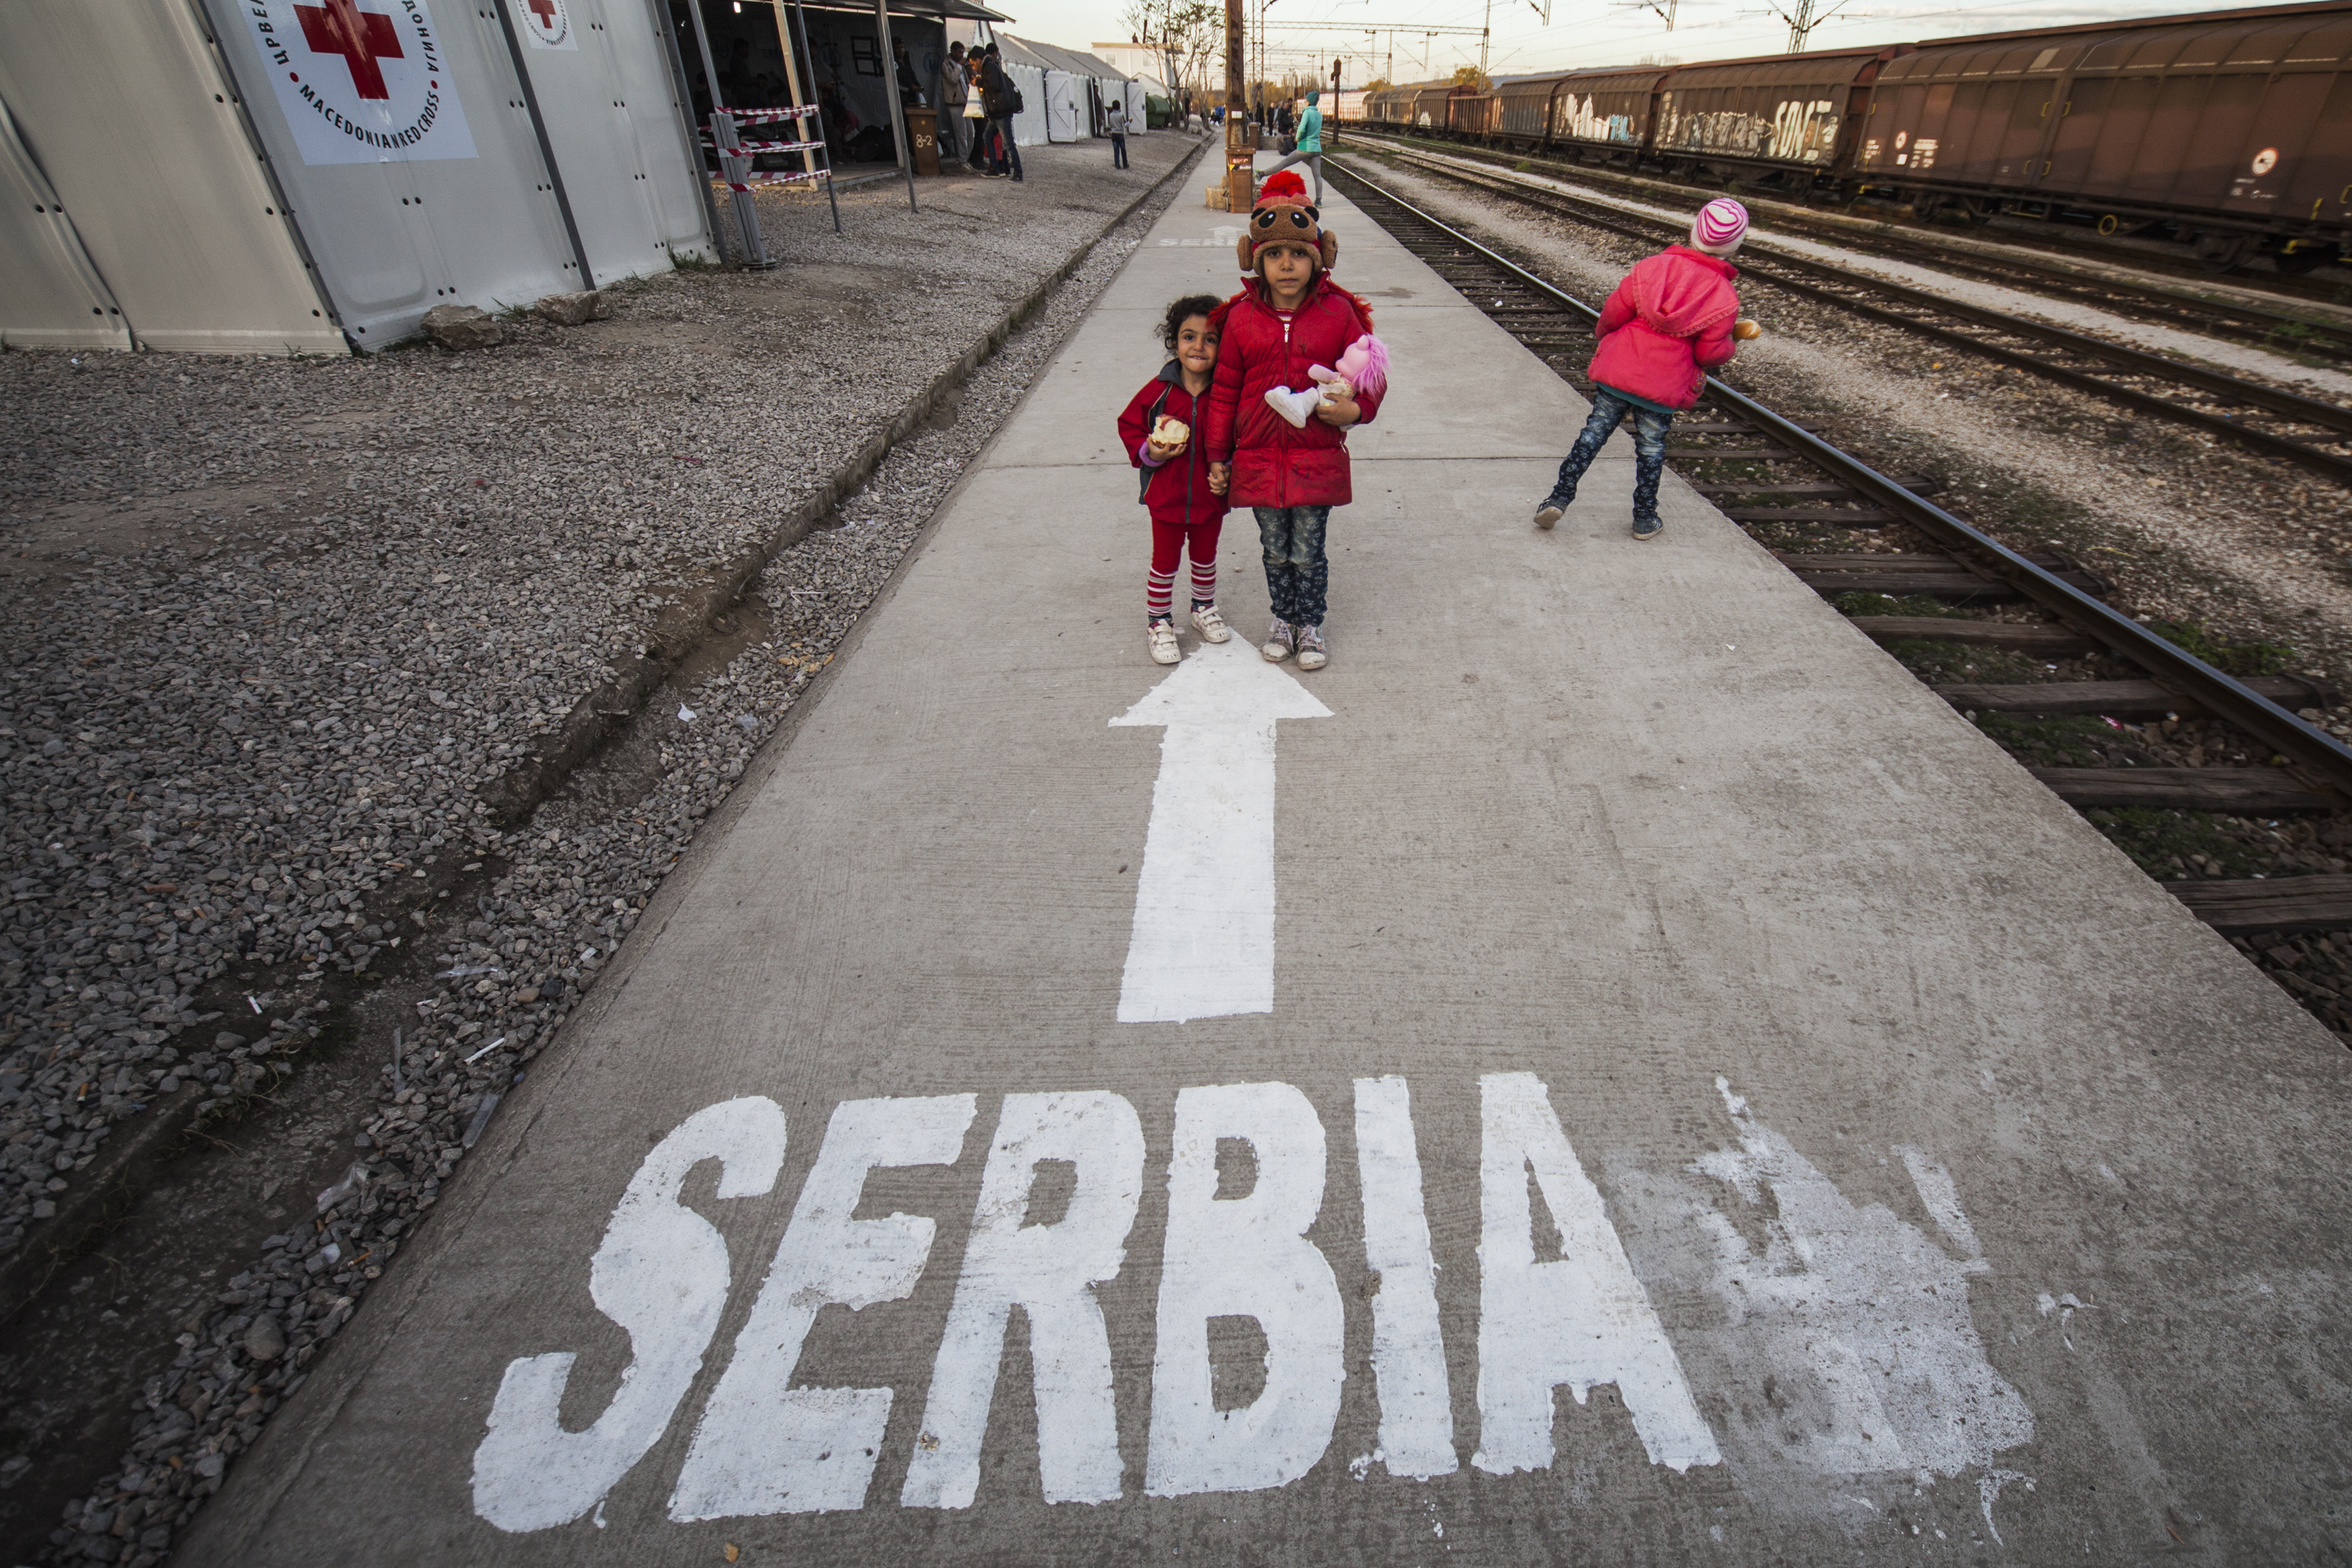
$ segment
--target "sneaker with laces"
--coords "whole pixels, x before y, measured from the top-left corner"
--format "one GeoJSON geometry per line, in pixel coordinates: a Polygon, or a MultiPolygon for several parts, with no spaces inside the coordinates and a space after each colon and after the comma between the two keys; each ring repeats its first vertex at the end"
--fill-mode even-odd
{"type": "Polygon", "coordinates": [[[1177,637],[1171,623],[1165,620],[1151,620],[1148,626],[1148,646],[1151,659],[1161,665],[1172,665],[1180,661],[1181,655],[1177,637]]]}
{"type": "Polygon", "coordinates": [[[1546,498],[1534,513],[1534,524],[1539,529],[1549,531],[1554,528],[1569,505],[1572,503],[1573,496],[1564,498],[1556,495],[1546,498]]]}
{"type": "Polygon", "coordinates": [[[1265,640],[1259,650],[1268,662],[1280,662],[1288,658],[1293,651],[1295,634],[1294,629],[1286,623],[1278,618],[1273,620],[1265,640]]]}
{"type": "Polygon", "coordinates": [[[1322,668],[1328,663],[1328,652],[1319,625],[1297,627],[1297,663],[1299,669],[1312,671],[1322,668]]]}
{"type": "Polygon", "coordinates": [[[1205,642],[1218,645],[1226,642],[1231,637],[1231,631],[1215,605],[1195,605],[1190,614],[1192,626],[1205,642]]]}

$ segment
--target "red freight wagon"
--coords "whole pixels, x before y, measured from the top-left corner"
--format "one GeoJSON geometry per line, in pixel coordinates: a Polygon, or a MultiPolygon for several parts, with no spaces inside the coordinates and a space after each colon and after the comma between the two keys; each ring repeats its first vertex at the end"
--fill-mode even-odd
{"type": "Polygon", "coordinates": [[[1597,152],[1615,161],[1638,157],[1649,136],[1664,68],[1652,66],[1635,68],[1581,71],[1556,79],[1548,109],[1546,145],[1574,149],[1581,158],[1597,152]]]}
{"type": "Polygon", "coordinates": [[[1954,198],[1979,216],[1999,205],[2060,204],[2098,211],[2102,231],[2171,220],[2197,232],[2199,255],[2219,270],[2236,265],[2268,237],[2286,270],[2315,264],[2352,234],[2352,5],[2340,3],[2263,8],[1926,43],[1883,68],[1855,172],[1880,184],[1895,184],[1929,210],[1954,198]]]}
{"type": "Polygon", "coordinates": [[[1664,74],[1654,124],[1653,149],[1670,169],[1704,167],[1728,174],[1743,166],[1771,165],[1801,186],[1843,173],[1865,121],[1872,85],[1886,64],[1911,51],[1910,45],[1867,49],[1831,50],[1676,68],[1664,74]]]}

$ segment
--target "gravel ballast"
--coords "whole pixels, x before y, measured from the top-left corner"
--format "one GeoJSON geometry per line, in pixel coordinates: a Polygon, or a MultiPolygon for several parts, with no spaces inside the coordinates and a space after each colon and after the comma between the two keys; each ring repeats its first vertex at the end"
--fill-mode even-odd
{"type": "MultiPolygon", "coordinates": [[[[504,346],[458,354],[422,346],[348,363],[6,354],[0,381],[17,434],[6,456],[7,563],[24,614],[5,632],[0,716],[11,918],[0,927],[0,1258],[26,1244],[117,1131],[192,1095],[232,1104],[286,1078],[285,1065],[381,980],[412,991],[398,1041],[362,1042],[382,1066],[341,1177],[296,1207],[147,1370],[123,1465],[44,1531],[47,1558],[152,1563],[391,1260],[515,1082],[628,933],[701,823],[820,673],[939,502],[1181,181],[1162,186],[813,534],[771,563],[620,739],[526,822],[502,826],[481,796],[640,651],[654,619],[770,531],[1072,256],[1201,144],[1175,134],[1135,137],[1129,172],[1089,145],[1030,153],[1027,182],[924,181],[919,216],[891,185],[845,194],[840,239],[821,197],[765,193],[761,214],[778,272],[677,274],[607,291],[612,318],[572,329],[510,318],[504,346]]],[[[43,1435],[19,1426],[0,1455],[0,1488],[20,1479],[43,1435]]]]}

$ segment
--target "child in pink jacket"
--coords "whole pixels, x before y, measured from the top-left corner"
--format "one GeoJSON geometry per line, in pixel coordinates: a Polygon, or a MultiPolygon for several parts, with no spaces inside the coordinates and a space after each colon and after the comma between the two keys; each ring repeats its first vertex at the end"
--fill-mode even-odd
{"type": "Polygon", "coordinates": [[[1534,514],[1537,527],[1550,530],[1576,497],[1578,483],[1604,443],[1630,410],[1633,417],[1636,463],[1632,533],[1636,540],[1653,540],[1664,528],[1656,508],[1666,437],[1675,413],[1693,407],[1703,389],[1706,372],[1734,358],[1738,300],[1732,285],[1738,273],[1727,258],[1738,251],[1748,225],[1748,214],[1739,202],[1720,197],[1705,205],[1693,220],[1688,244],[1677,244],[1636,264],[1608,299],[1594,330],[1600,343],[1588,372],[1594,385],[1591,418],[1560,467],[1553,490],[1534,514]]]}

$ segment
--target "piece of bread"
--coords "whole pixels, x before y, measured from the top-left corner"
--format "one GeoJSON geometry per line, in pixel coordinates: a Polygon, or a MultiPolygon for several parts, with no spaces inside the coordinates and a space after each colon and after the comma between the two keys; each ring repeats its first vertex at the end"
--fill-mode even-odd
{"type": "Polygon", "coordinates": [[[1187,425],[1171,416],[1162,416],[1151,434],[1151,440],[1163,447],[1171,447],[1181,446],[1189,440],[1191,431],[1187,425]]]}

